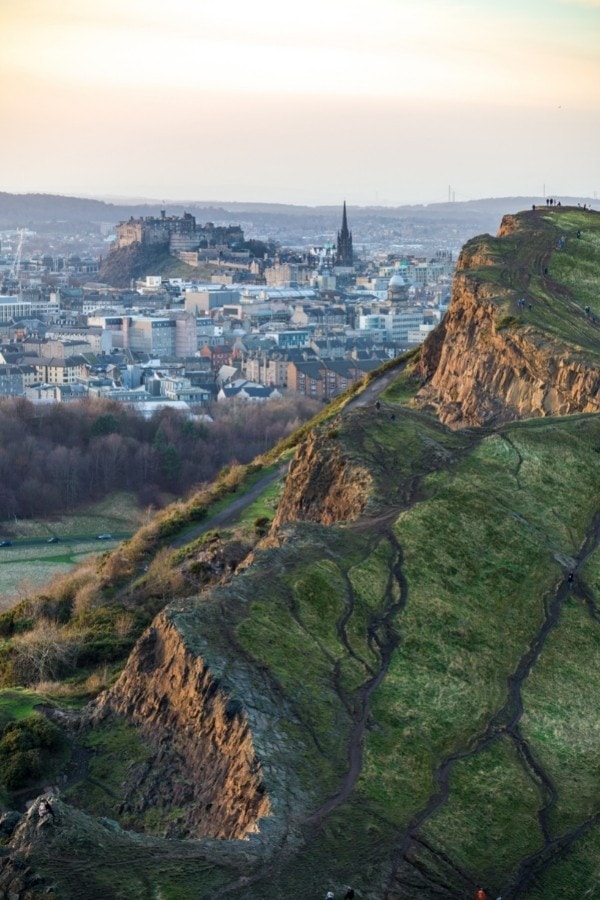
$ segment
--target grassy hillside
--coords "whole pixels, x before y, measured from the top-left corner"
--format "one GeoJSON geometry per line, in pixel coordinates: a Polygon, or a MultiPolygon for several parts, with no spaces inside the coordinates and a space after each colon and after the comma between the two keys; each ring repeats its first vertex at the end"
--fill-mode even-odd
{"type": "MultiPolygon", "coordinates": [[[[250,570],[213,594],[178,602],[177,619],[187,635],[201,635],[206,662],[222,673],[223,685],[239,697],[239,681],[223,667],[223,657],[233,654],[276,686],[282,707],[292,711],[265,732],[253,700],[243,695],[259,757],[270,760],[266,785],[277,805],[295,808],[293,832],[275,853],[277,876],[259,859],[255,881],[236,896],[274,898],[304,886],[310,897],[351,882],[366,897],[466,897],[481,880],[494,895],[537,897],[538,885],[555,884],[556,896],[575,897],[586,888],[600,800],[595,744],[600,725],[594,689],[600,653],[600,578],[596,515],[600,468],[600,422],[596,416],[522,423],[494,433],[457,434],[387,401],[381,412],[353,412],[332,437],[354,455],[368,456],[376,483],[377,515],[351,526],[294,525],[282,547],[261,551],[250,570]],[[293,773],[294,788],[282,777],[286,769],[293,773]],[[576,572],[572,588],[566,583],[569,571],[576,572]],[[394,492],[385,491],[394,472],[394,492]]],[[[167,897],[216,896],[215,882],[168,862],[170,853],[142,864],[167,897]]],[[[129,866],[122,897],[135,896],[142,872],[129,866]]],[[[102,804],[103,814],[118,818],[119,792],[102,804]]],[[[73,797],[96,811],[97,801],[80,787],[73,797]]],[[[216,880],[223,885],[236,879],[225,870],[216,880]]],[[[50,862],[43,867],[56,876],[59,872],[50,862]]],[[[99,760],[90,774],[104,771],[99,760]]]]}
{"type": "Polygon", "coordinates": [[[551,339],[567,343],[580,352],[582,358],[598,362],[600,327],[600,303],[598,262],[600,258],[600,214],[572,207],[558,210],[539,206],[537,210],[521,214],[513,231],[498,237],[475,238],[473,242],[478,248],[484,247],[489,257],[484,267],[472,269],[470,273],[493,289],[494,299],[505,316],[504,327],[532,331],[551,339]],[[526,301],[522,310],[518,305],[519,298],[526,301]]]}
{"type": "MultiPolygon", "coordinates": [[[[257,520],[271,519],[280,495],[276,454],[287,455],[307,427],[254,468],[226,472],[209,492],[164,512],[99,567],[93,604],[74,599],[75,625],[110,612],[116,599],[145,616],[173,596],[154,629],[175,626],[185,648],[202,660],[232,719],[244,715],[272,811],[246,841],[188,840],[171,836],[185,817],[186,793],[176,784],[177,803],[168,806],[141,790],[139,773],[157,770],[167,783],[172,776],[156,735],[107,716],[91,730],[71,733],[72,760],[54,824],[40,841],[31,817],[24,819],[12,838],[11,860],[21,853],[61,898],[241,898],[322,897],[331,889],[339,899],[351,884],[359,898],[399,900],[470,898],[481,883],[491,897],[534,899],[594,897],[600,883],[600,715],[596,698],[600,667],[600,418],[595,413],[533,419],[491,427],[452,431],[427,412],[412,408],[411,362],[403,372],[378,373],[360,397],[346,398],[315,421],[321,455],[309,461],[318,476],[322,459],[341,459],[371,476],[369,501],[358,519],[326,526],[314,521],[288,522],[261,544],[257,520]],[[220,554],[247,563],[208,577],[215,540],[220,554]],[[246,491],[254,504],[237,513],[234,505],[246,491]],[[214,510],[232,515],[212,530],[214,510]],[[374,403],[376,382],[382,388],[380,409],[374,403]]],[[[542,212],[535,219],[527,214],[512,237],[544,264],[539,281],[529,279],[536,330],[574,343],[591,358],[598,350],[590,283],[600,276],[600,248],[594,235],[573,236],[557,251],[561,228],[578,226],[583,211],[542,212]]],[[[498,264],[479,276],[521,288],[512,253],[497,243],[498,264]]],[[[175,662],[154,651],[141,668],[155,693],[157,669],[168,677],[175,662]]],[[[28,626],[23,608],[11,623],[13,642],[28,626]]],[[[196,743],[214,738],[185,723],[196,743]]],[[[155,706],[173,704],[167,688],[155,706]]],[[[294,491],[294,466],[283,490],[294,491]]]]}

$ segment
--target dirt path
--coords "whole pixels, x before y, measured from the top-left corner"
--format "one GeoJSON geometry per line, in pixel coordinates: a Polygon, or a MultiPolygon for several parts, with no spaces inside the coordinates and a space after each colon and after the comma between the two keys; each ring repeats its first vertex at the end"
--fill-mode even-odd
{"type": "MultiPolygon", "coordinates": [[[[544,598],[544,613],[541,625],[507,681],[508,693],[505,703],[492,717],[470,748],[450,755],[439,764],[434,776],[436,788],[423,808],[417,812],[400,837],[400,843],[395,856],[394,869],[385,897],[395,896],[395,885],[400,869],[407,863],[413,867],[418,862],[410,856],[413,845],[420,840],[419,829],[444,806],[450,794],[450,778],[456,763],[472,758],[500,738],[507,736],[514,742],[522,765],[527,775],[541,791],[543,801],[538,811],[538,820],[543,842],[542,849],[523,859],[514,875],[500,892],[503,900],[514,900],[521,895],[536,874],[567,851],[574,840],[600,820],[600,812],[568,834],[554,838],[550,837],[549,815],[557,796],[555,785],[538,760],[520,731],[520,722],[523,712],[522,687],[539,657],[551,632],[558,626],[561,608],[573,589],[577,593],[579,586],[578,579],[570,586],[566,572],[552,598],[544,598]]],[[[600,515],[593,523],[576,558],[575,574],[582,568],[587,558],[600,544],[600,515]]],[[[427,880],[442,890],[451,892],[446,896],[463,897],[464,887],[449,887],[437,881],[435,876],[428,872],[427,880]]],[[[469,888],[474,890],[477,880],[473,877],[469,888]]]]}
{"type": "Polygon", "coordinates": [[[260,497],[265,490],[278,480],[282,478],[287,470],[288,464],[284,462],[274,470],[261,477],[248,491],[200,524],[187,530],[170,541],[168,546],[178,548],[188,544],[206,532],[217,527],[234,523],[242,512],[260,497]]]}
{"type": "MultiPolygon", "coordinates": [[[[376,650],[379,657],[379,668],[353,694],[353,705],[354,711],[348,744],[348,770],[335,794],[329,798],[306,820],[306,824],[317,826],[350,795],[355,786],[362,769],[363,745],[364,732],[370,715],[370,699],[373,693],[386,675],[393,652],[400,642],[400,636],[394,626],[394,618],[405,608],[407,597],[407,586],[402,571],[402,552],[393,532],[390,528],[386,536],[394,550],[395,558],[390,570],[382,604],[386,611],[379,617],[373,618],[368,627],[368,641],[371,648],[376,650]],[[399,590],[399,600],[395,599],[399,590]]],[[[338,623],[338,633],[343,644],[348,648],[349,642],[346,632],[346,625],[353,613],[355,601],[349,581],[349,600],[347,608],[338,623]]]]}
{"type": "MultiPolygon", "coordinates": [[[[261,496],[264,491],[277,481],[284,477],[289,465],[287,462],[281,464],[274,470],[264,475],[247,491],[220,511],[199,524],[172,539],[167,545],[176,549],[188,544],[210,530],[234,523],[243,511],[261,496]]],[[[359,394],[352,398],[344,408],[342,414],[347,410],[359,408],[375,402],[380,393],[384,391],[398,376],[405,367],[405,363],[400,363],[397,367],[374,380],[359,394]]]]}

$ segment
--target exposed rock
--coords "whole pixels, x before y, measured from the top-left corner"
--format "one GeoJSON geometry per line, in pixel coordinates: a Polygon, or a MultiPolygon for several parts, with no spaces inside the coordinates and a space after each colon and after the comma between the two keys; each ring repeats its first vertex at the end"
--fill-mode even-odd
{"type": "Polygon", "coordinates": [[[90,714],[93,722],[113,712],[138,725],[156,752],[151,765],[140,767],[130,787],[122,813],[140,813],[151,806],[164,808],[181,807],[181,815],[172,827],[172,834],[197,837],[242,838],[257,830],[259,818],[269,815],[270,803],[264,787],[262,770],[254,752],[248,721],[241,700],[227,695],[200,656],[191,651],[181,633],[163,612],[138,642],[121,677],[113,689],[99,700],[90,714]]]}
{"type": "Polygon", "coordinates": [[[305,443],[299,446],[290,465],[285,489],[272,525],[273,532],[287,521],[312,521],[327,525],[355,519],[361,514],[368,500],[372,479],[366,468],[345,457],[335,439],[315,430],[309,436],[305,443]]]}
{"type": "MultiPolygon", "coordinates": [[[[502,422],[528,417],[562,415],[600,410],[600,379],[596,360],[582,353],[579,348],[550,335],[537,326],[508,321],[498,302],[498,298],[516,294],[501,287],[501,277],[487,281],[483,269],[494,267],[501,271],[503,263],[492,255],[487,242],[493,239],[475,238],[462,251],[454,280],[450,307],[443,322],[428,338],[423,347],[418,372],[425,384],[417,396],[420,406],[433,408],[441,420],[453,428],[502,422]]],[[[503,219],[498,238],[515,240],[514,236],[523,226],[521,218],[510,216],[503,219]]],[[[545,251],[550,252],[553,238],[551,234],[545,251]]],[[[568,294],[557,286],[557,290],[568,300],[568,294]]]]}

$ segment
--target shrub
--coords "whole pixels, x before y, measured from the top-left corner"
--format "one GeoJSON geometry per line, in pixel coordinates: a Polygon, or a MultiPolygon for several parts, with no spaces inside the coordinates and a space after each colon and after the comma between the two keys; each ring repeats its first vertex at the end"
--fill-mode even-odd
{"type": "Polygon", "coordinates": [[[496,331],[499,331],[515,327],[520,327],[521,323],[518,318],[513,315],[507,315],[501,316],[497,318],[495,323],[496,331]]]}
{"type": "Polygon", "coordinates": [[[70,672],[78,654],[78,638],[59,628],[56,622],[41,619],[30,631],[13,637],[10,653],[13,676],[18,683],[28,685],[34,684],[46,680],[53,680],[70,672]]]}
{"type": "Polygon", "coordinates": [[[271,519],[267,516],[261,516],[255,520],[253,524],[256,535],[260,537],[264,537],[268,533],[271,522],[271,519]]]}
{"type": "Polygon", "coordinates": [[[58,727],[37,713],[16,722],[11,722],[4,727],[0,741],[0,781],[8,790],[15,790],[24,787],[41,777],[53,756],[62,750],[65,744],[64,734],[58,727]]]}

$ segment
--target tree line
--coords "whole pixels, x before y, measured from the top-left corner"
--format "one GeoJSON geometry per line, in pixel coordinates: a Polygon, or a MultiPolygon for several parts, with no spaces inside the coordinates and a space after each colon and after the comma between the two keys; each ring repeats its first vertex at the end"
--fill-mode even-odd
{"type": "Polygon", "coordinates": [[[167,408],[159,410],[149,419],[116,401],[89,399],[63,404],[38,405],[21,398],[0,400],[0,519],[43,517],[70,511],[117,490],[134,491],[141,505],[161,506],[163,494],[185,496],[200,484],[210,481],[224,465],[234,462],[245,464],[269,448],[315,414],[319,406],[309,398],[289,397],[263,404],[235,402],[214,405],[210,412],[213,421],[204,421],[167,408]]]}

